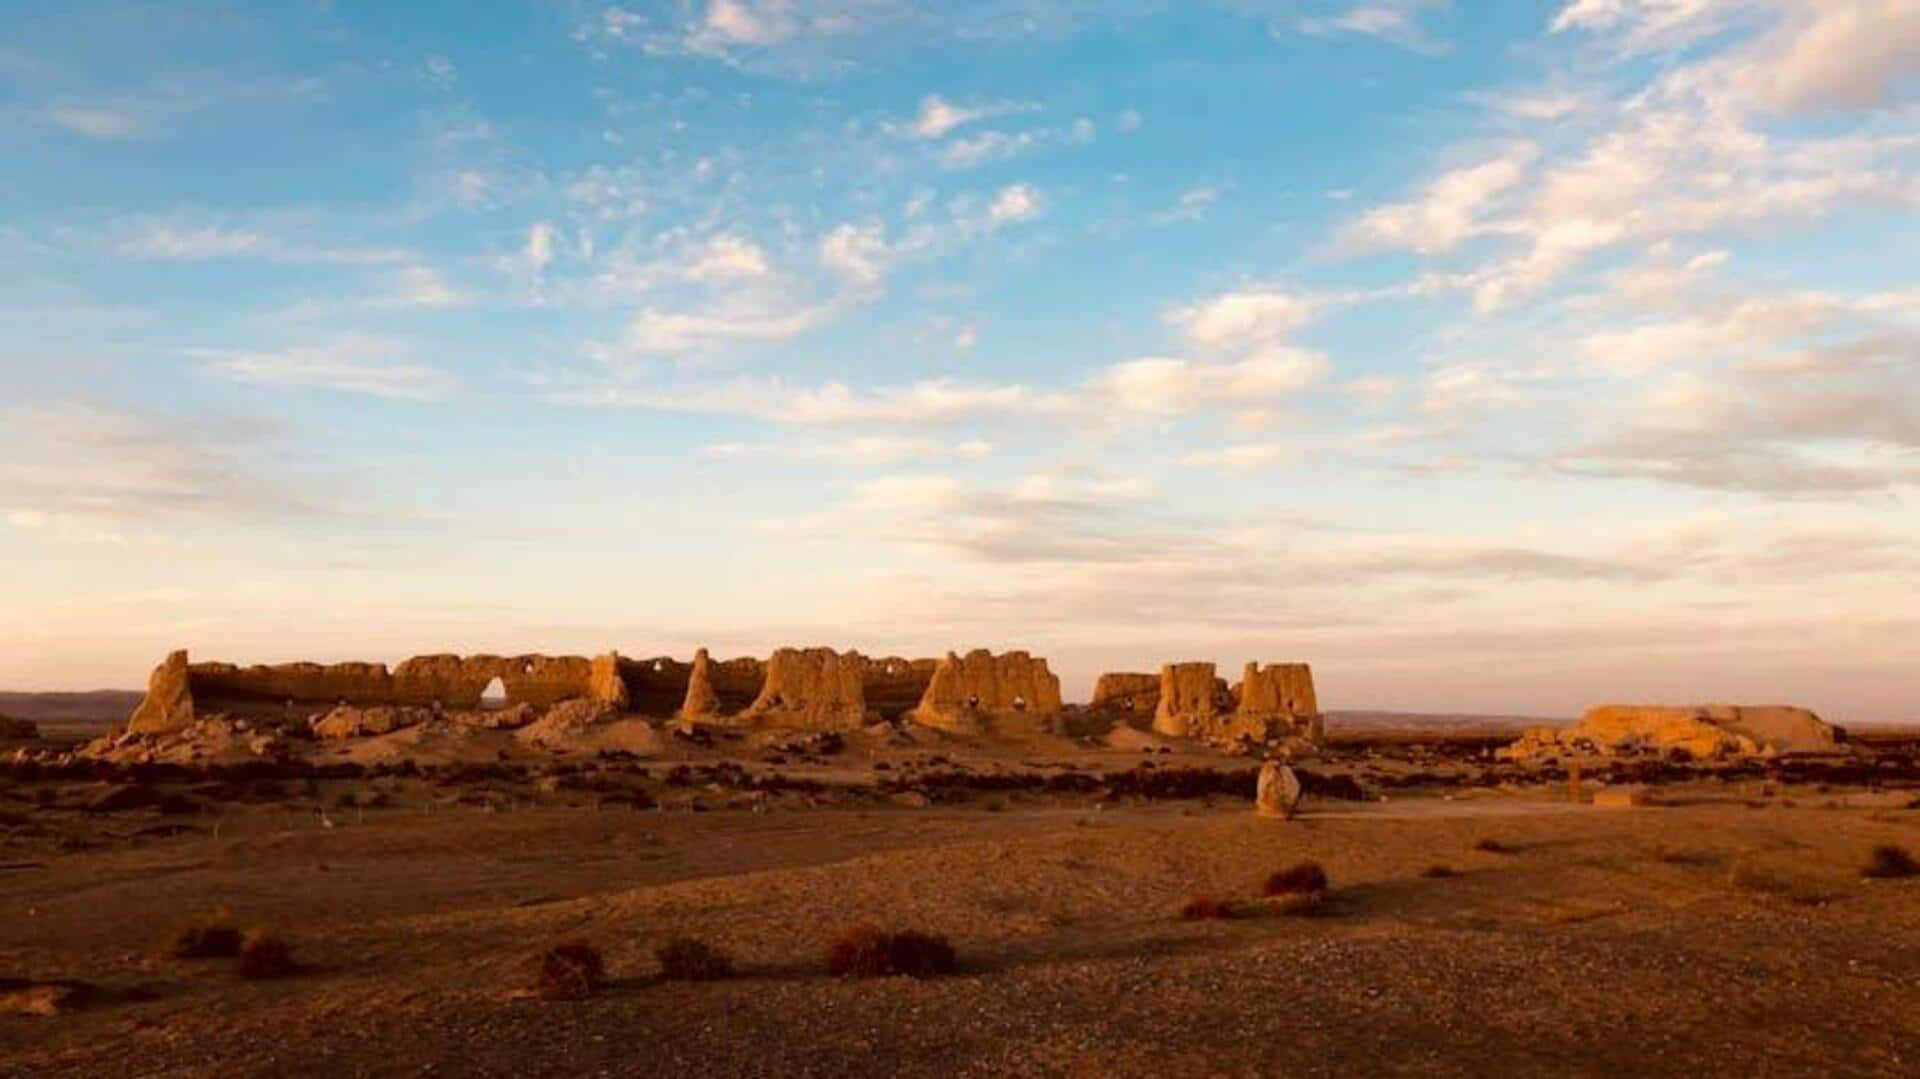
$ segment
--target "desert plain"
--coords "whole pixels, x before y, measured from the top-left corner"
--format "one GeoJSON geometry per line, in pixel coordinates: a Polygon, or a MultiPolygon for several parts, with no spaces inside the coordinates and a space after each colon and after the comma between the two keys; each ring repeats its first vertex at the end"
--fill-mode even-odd
{"type": "Polygon", "coordinates": [[[1920,735],[1892,729],[1853,737],[1845,755],[1680,761],[1674,755],[1553,764],[1502,759],[1512,724],[1329,713],[1320,747],[1293,763],[1306,792],[1291,819],[1252,812],[1257,754],[1118,724],[1102,737],[1033,733],[985,738],[897,723],[841,733],[663,727],[644,747],[541,757],[502,752],[412,761],[366,738],[298,762],[116,763],[38,749],[16,755],[0,792],[0,963],[12,1014],[0,1015],[0,1072],[9,1075],[792,1075],[1911,1074],[1920,1063],[1920,878],[1863,875],[1877,848],[1920,849],[1920,735]],[[826,969],[829,943],[858,924],[945,937],[955,968],[936,977],[842,977],[826,969]],[[181,929],[214,924],[271,931],[292,950],[283,977],[245,978],[229,958],[177,958],[181,929]],[[541,992],[543,953],[586,942],[605,966],[591,993],[559,1000],[541,992]],[[690,937],[730,960],[723,978],[667,978],[658,950],[690,937]],[[1308,905],[1263,898],[1268,875],[1305,862],[1323,867],[1327,888],[1308,905]],[[1183,917],[1201,899],[1219,917],[1183,917]]]}

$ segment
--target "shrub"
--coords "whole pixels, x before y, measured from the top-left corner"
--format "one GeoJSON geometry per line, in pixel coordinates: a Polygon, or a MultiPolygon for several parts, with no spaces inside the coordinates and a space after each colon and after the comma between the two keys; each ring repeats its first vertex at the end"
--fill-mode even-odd
{"type": "Polygon", "coordinates": [[[1729,868],[1729,883],[1740,890],[1787,900],[1800,905],[1815,906],[1824,904],[1834,899],[1834,895],[1811,881],[1789,878],[1761,866],[1747,858],[1739,858],[1729,868]]]}
{"type": "Polygon", "coordinates": [[[1324,869],[1316,862],[1309,861],[1298,864],[1271,874],[1264,883],[1263,894],[1269,897],[1304,894],[1313,895],[1323,894],[1328,890],[1329,882],[1324,869]]]}
{"type": "Polygon", "coordinates": [[[1862,877],[1877,879],[1895,879],[1920,875],[1920,862],[1903,847],[1892,844],[1883,844],[1874,848],[1866,865],[1860,871],[1862,877]]]}
{"type": "Polygon", "coordinates": [[[1191,921],[1221,919],[1229,917],[1230,913],[1228,905],[1211,896],[1198,895],[1189,899],[1181,909],[1180,915],[1183,919],[1191,921]]]}
{"type": "Polygon", "coordinates": [[[552,948],[540,957],[536,993],[543,1000],[579,1000],[587,998],[599,989],[604,979],[604,963],[598,951],[584,941],[572,941],[552,948]]]}
{"type": "Polygon", "coordinates": [[[229,958],[241,953],[243,939],[241,932],[221,918],[217,917],[206,921],[190,924],[177,930],[167,943],[165,949],[167,954],[177,959],[229,958]]]}
{"type": "Polygon", "coordinates": [[[1422,871],[1422,877],[1432,879],[1440,879],[1456,877],[1458,873],[1452,867],[1442,864],[1437,864],[1428,867],[1422,871]]]}
{"type": "Polygon", "coordinates": [[[1474,846],[1474,850],[1488,853],[1501,854],[1510,854],[1515,853],[1514,849],[1496,839],[1489,837],[1478,840],[1474,846]]]}
{"type": "Polygon", "coordinates": [[[911,931],[886,931],[871,925],[859,925],[841,931],[829,945],[826,964],[829,974],[839,977],[875,977],[897,975],[925,978],[952,973],[956,968],[956,958],[950,943],[943,937],[911,931]]]}
{"type": "Polygon", "coordinates": [[[733,970],[731,958],[722,950],[696,938],[678,937],[656,949],[655,955],[662,968],[663,976],[670,980],[713,980],[729,976],[733,970]]]}
{"type": "Polygon", "coordinates": [[[261,979],[281,977],[293,973],[296,968],[289,947],[280,935],[264,930],[252,930],[246,934],[238,950],[237,970],[241,977],[249,979],[261,979]]]}

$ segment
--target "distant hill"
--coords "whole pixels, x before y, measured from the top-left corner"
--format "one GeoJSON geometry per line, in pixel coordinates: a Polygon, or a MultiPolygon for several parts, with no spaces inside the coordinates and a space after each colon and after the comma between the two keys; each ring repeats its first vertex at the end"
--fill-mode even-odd
{"type": "Polygon", "coordinates": [[[1395,735],[1411,738],[1428,737],[1515,737],[1526,728],[1540,726],[1565,726],[1575,721],[1570,717],[1561,717],[1372,711],[1330,711],[1324,714],[1328,738],[1373,738],[1395,735]]]}
{"type": "Polygon", "coordinates": [[[35,722],[40,728],[43,736],[53,738],[72,738],[89,737],[103,732],[111,725],[124,722],[145,694],[136,691],[101,690],[84,692],[24,692],[0,691],[0,715],[35,722]]]}

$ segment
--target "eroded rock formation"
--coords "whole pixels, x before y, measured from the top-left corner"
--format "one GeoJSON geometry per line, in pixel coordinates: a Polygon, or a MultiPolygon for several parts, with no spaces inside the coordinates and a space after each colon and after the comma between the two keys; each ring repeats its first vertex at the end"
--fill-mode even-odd
{"type": "Polygon", "coordinates": [[[1221,717],[1232,711],[1233,703],[1227,684],[1216,676],[1214,663],[1209,662],[1184,662],[1163,665],[1153,727],[1155,732],[1170,737],[1209,737],[1221,717]]]}
{"type": "Polygon", "coordinates": [[[195,716],[194,702],[191,689],[188,653],[183,649],[170,654],[151,674],[147,694],[129,719],[128,728],[130,732],[143,734],[162,733],[186,728],[193,723],[195,716]]]}
{"type": "Polygon", "coordinates": [[[1242,684],[1231,691],[1209,663],[1170,664],[1159,674],[1103,674],[1089,708],[1064,709],[1059,682],[1044,659],[1020,650],[997,654],[983,649],[931,659],[867,659],[856,652],[782,648],[766,661],[748,658],[716,661],[702,648],[690,664],[667,657],[635,660],[610,651],[594,657],[429,654],[410,658],[391,669],[379,663],[299,663],[243,667],[226,663],[191,663],[185,651],[172,654],[152,674],[148,694],[130,719],[129,732],[140,737],[181,730],[208,716],[249,721],[262,730],[302,729],[326,740],[377,737],[444,718],[455,728],[512,729],[530,725],[555,709],[581,702],[602,714],[709,720],[817,731],[848,731],[903,718],[959,733],[1104,733],[1114,717],[1153,715],[1153,729],[1164,735],[1236,742],[1270,740],[1278,734],[1318,736],[1306,722],[1318,715],[1310,673],[1304,664],[1248,665],[1242,684]]]}
{"type": "Polygon", "coordinates": [[[807,730],[857,730],[866,724],[864,677],[866,661],[858,652],[839,653],[827,648],[777,649],[766,663],[766,676],[760,694],[740,716],[741,720],[757,724],[807,730]]]}
{"type": "Polygon", "coordinates": [[[693,662],[684,702],[678,713],[682,718],[693,720],[710,718],[720,714],[719,698],[713,684],[711,659],[706,648],[698,649],[693,662]]]}
{"type": "Polygon", "coordinates": [[[1148,721],[1157,712],[1161,689],[1161,675],[1146,673],[1113,672],[1099,675],[1088,707],[1126,716],[1139,716],[1142,722],[1148,721]]]}
{"type": "Polygon", "coordinates": [[[1835,752],[1844,738],[1841,732],[1806,709],[1784,706],[1746,706],[1713,704],[1690,706],[1599,706],[1588,710],[1578,724],[1563,728],[1531,728],[1502,754],[1513,759],[1539,759],[1567,755],[1685,754],[1695,759],[1835,752]]]}
{"type": "Polygon", "coordinates": [[[935,667],[921,701],[911,714],[916,723],[964,733],[989,733],[1006,726],[1017,717],[1021,727],[1046,730],[1046,721],[1062,710],[1058,678],[1048,670],[1046,662],[1020,650],[997,655],[981,648],[961,657],[950,651],[935,667]]]}

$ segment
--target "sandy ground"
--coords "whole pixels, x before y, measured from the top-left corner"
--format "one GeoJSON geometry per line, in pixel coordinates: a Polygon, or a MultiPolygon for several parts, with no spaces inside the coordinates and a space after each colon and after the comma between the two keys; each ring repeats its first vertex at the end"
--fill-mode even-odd
{"type": "Polygon", "coordinates": [[[1321,804],[1294,823],[1259,819],[1231,799],[1118,806],[1024,795],[947,806],[688,813],[556,806],[506,813],[420,803],[332,814],[336,827],[272,806],[233,806],[178,836],[155,835],[14,864],[0,874],[0,975],[77,978],[143,994],[48,1018],[0,1016],[0,1072],[8,1075],[1245,1074],[1625,1074],[1910,1075],[1920,1068],[1920,880],[1862,881],[1856,870],[1875,843],[1920,844],[1912,795],[1702,790],[1698,804],[1625,810],[1572,805],[1539,793],[1321,804]],[[946,934],[960,953],[961,974],[938,980],[835,981],[820,972],[825,940],[861,920],[946,934]],[[284,933],[307,969],[284,981],[242,982],[225,962],[157,959],[155,943],[183,922],[217,908],[284,933]],[[1320,915],[1183,923],[1174,912],[1193,893],[1250,898],[1267,872],[1305,858],[1325,864],[1335,893],[1320,915]],[[541,949],[580,936],[604,952],[613,981],[596,999],[568,1004],[519,999],[541,949]],[[653,948],[686,932],[725,947],[740,965],[731,981],[661,982],[653,948]],[[1512,854],[1475,851],[1479,839],[1498,838],[1512,854]]]}

